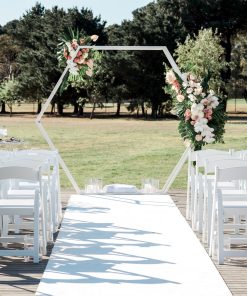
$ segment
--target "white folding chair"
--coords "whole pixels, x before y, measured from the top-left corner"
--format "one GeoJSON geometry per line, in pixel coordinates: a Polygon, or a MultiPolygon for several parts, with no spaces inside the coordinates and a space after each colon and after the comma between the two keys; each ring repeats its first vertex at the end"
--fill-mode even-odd
{"type": "Polygon", "coordinates": [[[44,212],[44,208],[42,196],[42,188],[41,173],[40,169],[34,169],[29,167],[13,166],[7,166],[3,167],[0,167],[0,175],[2,195],[0,201],[1,232],[0,241],[5,248],[0,251],[0,256],[32,256],[35,263],[39,263],[40,249],[44,254],[46,247],[45,229],[44,212]],[[40,186],[35,189],[34,199],[24,198],[10,199],[5,197],[6,190],[2,190],[4,186],[4,181],[14,180],[25,180],[35,182],[39,182],[40,186]],[[24,217],[33,218],[33,233],[32,237],[28,235],[19,235],[21,234],[10,235],[8,231],[3,234],[4,223],[9,220],[2,218],[8,216],[13,216],[18,215],[24,217]],[[23,242],[23,249],[8,249],[8,243],[23,242]]]}
{"type": "MultiPolygon", "coordinates": [[[[61,221],[62,215],[62,210],[60,192],[60,186],[59,163],[59,153],[55,150],[46,150],[35,149],[31,150],[24,150],[16,151],[15,155],[19,157],[30,159],[37,159],[46,161],[49,165],[50,169],[50,173],[43,177],[47,182],[49,186],[50,200],[49,200],[51,208],[53,233],[56,232],[61,221]]],[[[25,184],[26,183],[21,183],[22,188],[28,188],[29,185],[25,184]]]]}
{"type": "MultiPolygon", "coordinates": [[[[215,168],[216,166],[221,168],[234,166],[235,165],[241,165],[243,164],[242,160],[234,156],[230,155],[225,155],[209,156],[205,159],[204,164],[203,188],[203,209],[202,222],[203,226],[202,233],[202,239],[209,247],[210,243],[210,239],[211,219],[212,207],[213,193],[215,178],[215,168]]],[[[219,182],[218,185],[221,189],[228,190],[234,189],[234,190],[238,189],[237,184],[232,182],[219,182]]]]}
{"type": "Polygon", "coordinates": [[[226,191],[222,190],[219,185],[219,182],[237,182],[241,185],[243,180],[247,182],[247,161],[240,163],[236,166],[227,167],[226,163],[224,168],[215,167],[215,184],[213,200],[212,213],[211,236],[209,254],[212,255],[217,254],[218,262],[219,264],[223,264],[226,257],[247,257],[247,250],[241,250],[232,248],[232,244],[247,243],[247,237],[246,233],[247,229],[247,191],[242,191],[241,189],[226,191]],[[244,217],[245,220],[237,218],[235,217],[244,217]],[[228,219],[231,215],[233,219],[228,219]]]}
{"type": "Polygon", "coordinates": [[[206,149],[208,150],[192,151],[189,156],[188,174],[187,197],[187,206],[186,210],[187,214],[186,217],[192,221],[192,226],[193,230],[198,230],[201,234],[202,230],[202,222],[201,224],[202,219],[197,218],[202,216],[203,196],[203,182],[202,175],[199,170],[204,166],[204,161],[207,157],[221,155],[230,155],[229,151],[216,150],[212,149],[206,149]]]}
{"type": "MultiPolygon", "coordinates": [[[[44,206],[44,214],[46,226],[46,241],[53,241],[53,235],[52,210],[50,201],[49,184],[49,164],[47,160],[34,158],[26,158],[18,156],[13,156],[12,160],[0,163],[0,166],[18,166],[27,167],[31,168],[36,169],[40,168],[41,172],[42,184],[42,194],[44,206]],[[48,173],[48,179],[45,177],[48,173]]],[[[18,180],[12,180],[8,189],[5,194],[5,197],[10,199],[10,198],[14,199],[21,198],[34,198],[34,190],[40,186],[39,182],[35,181],[35,182],[20,179],[18,180]],[[25,184],[25,186],[19,185],[21,184],[25,184]]],[[[19,232],[18,231],[20,224],[24,225],[23,221],[21,221],[20,217],[16,216],[14,218],[15,222],[13,226],[15,228],[15,232],[19,232]]],[[[4,227],[3,232],[6,231],[4,227]]],[[[5,222],[4,225],[8,225],[5,222]]],[[[26,227],[28,228],[28,224],[26,227]]]]}

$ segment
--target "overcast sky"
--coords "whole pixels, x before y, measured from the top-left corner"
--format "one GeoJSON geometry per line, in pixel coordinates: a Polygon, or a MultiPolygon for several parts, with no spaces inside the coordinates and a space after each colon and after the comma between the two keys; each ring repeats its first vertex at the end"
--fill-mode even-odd
{"type": "Polygon", "coordinates": [[[83,7],[91,9],[95,17],[101,15],[101,20],[107,21],[107,25],[115,24],[121,24],[121,21],[125,19],[132,19],[132,11],[136,9],[144,6],[153,1],[151,0],[43,0],[39,1],[35,0],[0,0],[0,24],[3,26],[8,22],[15,19],[19,19],[25,12],[35,5],[36,2],[40,2],[46,8],[50,8],[56,5],[65,9],[70,8],[77,6],[79,9],[83,7]]]}

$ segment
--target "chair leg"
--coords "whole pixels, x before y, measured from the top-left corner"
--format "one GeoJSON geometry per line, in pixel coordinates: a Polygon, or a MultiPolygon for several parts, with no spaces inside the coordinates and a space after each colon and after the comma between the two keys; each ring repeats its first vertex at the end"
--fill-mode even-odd
{"type": "Polygon", "coordinates": [[[40,229],[39,223],[40,215],[40,204],[39,195],[36,191],[35,197],[34,212],[34,234],[33,251],[34,251],[33,260],[34,263],[39,263],[39,252],[40,247],[39,243],[40,229]]]}
{"type": "Polygon", "coordinates": [[[218,245],[218,263],[220,264],[224,264],[224,222],[223,222],[224,220],[222,204],[222,198],[221,194],[218,194],[218,199],[217,204],[218,212],[217,227],[218,245]]]}
{"type": "Polygon", "coordinates": [[[7,236],[9,231],[8,228],[9,220],[9,216],[7,215],[3,215],[2,218],[2,236],[5,237],[7,236]]]}
{"type": "MultiPolygon", "coordinates": [[[[210,229],[210,234],[209,232],[208,234],[209,238],[209,256],[212,256],[213,252],[213,250],[215,242],[215,232],[217,228],[216,227],[216,219],[217,215],[216,210],[217,212],[216,203],[216,197],[214,197],[212,203],[210,224],[210,228],[208,226],[208,229],[210,229]]],[[[208,222],[209,224],[209,221],[208,222]]]]}

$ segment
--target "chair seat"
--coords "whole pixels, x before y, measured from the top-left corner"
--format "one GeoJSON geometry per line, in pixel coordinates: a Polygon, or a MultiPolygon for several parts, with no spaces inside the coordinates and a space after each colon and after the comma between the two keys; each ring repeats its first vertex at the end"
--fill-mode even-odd
{"type": "Polygon", "coordinates": [[[245,190],[238,189],[230,190],[224,189],[222,190],[221,190],[224,197],[224,199],[228,199],[233,198],[235,200],[241,200],[245,201],[246,200],[247,202],[247,191],[245,190]]]}
{"type": "Polygon", "coordinates": [[[35,193],[35,190],[27,189],[12,189],[8,190],[7,194],[8,198],[22,197],[29,198],[34,197],[35,193]]]}
{"type": "Polygon", "coordinates": [[[24,215],[28,214],[33,213],[34,209],[34,200],[32,199],[0,199],[0,214],[3,215],[15,215],[18,208],[18,212],[20,215],[24,215]]]}
{"type": "Polygon", "coordinates": [[[226,210],[227,208],[234,209],[239,209],[240,212],[240,209],[238,208],[244,208],[245,213],[246,213],[247,205],[247,199],[246,201],[240,200],[241,201],[237,200],[231,200],[233,201],[229,200],[231,201],[223,201],[223,206],[226,210]]]}

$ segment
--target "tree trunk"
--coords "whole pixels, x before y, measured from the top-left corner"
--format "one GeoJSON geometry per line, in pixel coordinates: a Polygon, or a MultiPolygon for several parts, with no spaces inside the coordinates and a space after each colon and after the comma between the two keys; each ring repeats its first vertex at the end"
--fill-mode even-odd
{"type": "Polygon", "coordinates": [[[96,104],[94,101],[92,111],[90,117],[90,119],[93,119],[94,112],[95,110],[96,104]]]}
{"type": "Polygon", "coordinates": [[[74,106],[73,115],[78,115],[79,109],[78,103],[74,103],[74,106]]]}
{"type": "Polygon", "coordinates": [[[10,114],[9,116],[12,117],[12,113],[13,109],[12,105],[7,105],[9,106],[10,114]]]}
{"type": "Polygon", "coordinates": [[[161,105],[160,104],[158,110],[159,108],[158,113],[158,115],[161,117],[163,117],[164,113],[164,107],[161,105]]]}
{"type": "Polygon", "coordinates": [[[78,111],[78,116],[83,116],[84,110],[82,106],[79,106],[78,111]]]}
{"type": "Polygon", "coordinates": [[[151,114],[152,118],[156,119],[157,117],[157,110],[158,112],[157,108],[158,110],[157,106],[152,105],[152,113],[151,114]]]}
{"type": "Polygon", "coordinates": [[[57,109],[58,115],[62,116],[63,114],[63,103],[57,103],[57,109]]]}
{"type": "Polygon", "coordinates": [[[141,103],[141,107],[143,118],[145,115],[145,110],[144,103],[145,102],[141,103]]]}
{"type": "Polygon", "coordinates": [[[139,107],[137,107],[136,114],[137,119],[139,116],[139,107]]]}
{"type": "Polygon", "coordinates": [[[120,115],[121,102],[119,100],[117,103],[117,110],[115,116],[119,117],[120,115]]]}
{"type": "MultiPolygon", "coordinates": [[[[223,46],[225,49],[225,58],[226,62],[231,62],[232,45],[231,42],[231,31],[229,30],[227,30],[225,37],[226,38],[226,42],[224,42],[223,46]]],[[[229,65],[228,67],[227,65],[226,70],[222,71],[221,76],[222,80],[226,83],[230,80],[231,76],[231,70],[229,65]]],[[[225,87],[225,86],[220,89],[224,97],[223,103],[224,105],[224,109],[226,112],[227,107],[228,93],[225,87]]]]}
{"type": "Polygon", "coordinates": [[[38,115],[41,111],[42,107],[42,103],[43,102],[39,101],[37,107],[37,113],[38,115]]]}
{"type": "Polygon", "coordinates": [[[6,106],[5,102],[2,102],[1,111],[2,114],[6,114],[7,113],[6,110],[6,106]]]}
{"type": "Polygon", "coordinates": [[[55,112],[55,103],[52,102],[51,104],[51,108],[50,115],[53,115],[55,112]]]}

